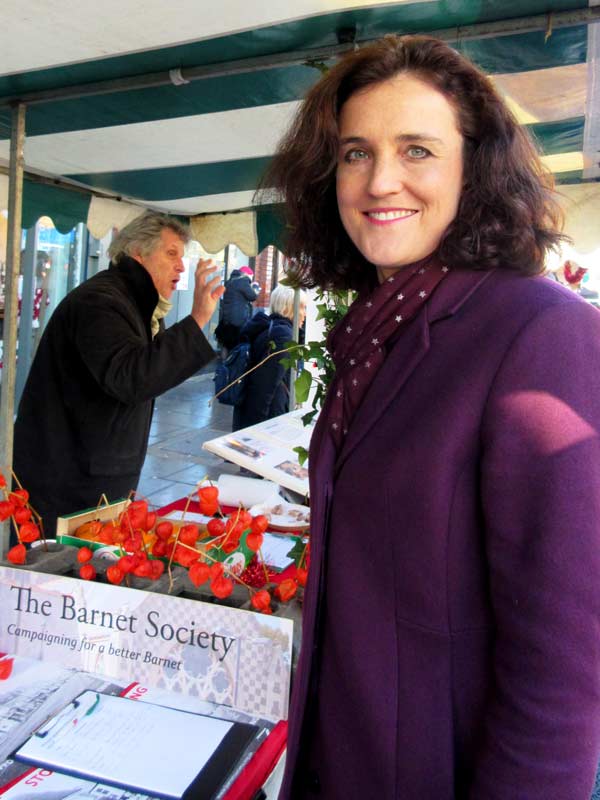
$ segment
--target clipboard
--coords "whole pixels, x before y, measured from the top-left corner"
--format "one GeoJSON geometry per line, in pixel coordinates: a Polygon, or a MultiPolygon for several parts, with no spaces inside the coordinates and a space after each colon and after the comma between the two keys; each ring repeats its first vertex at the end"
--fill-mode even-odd
{"type": "Polygon", "coordinates": [[[84,778],[171,800],[212,800],[232,773],[250,742],[261,732],[259,726],[240,723],[86,690],[38,729],[14,755],[17,760],[84,778]]]}

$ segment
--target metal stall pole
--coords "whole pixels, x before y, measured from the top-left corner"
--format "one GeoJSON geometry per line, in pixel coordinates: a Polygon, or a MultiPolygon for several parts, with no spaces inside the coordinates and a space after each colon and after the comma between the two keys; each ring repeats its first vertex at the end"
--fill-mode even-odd
{"type": "MultiPolygon", "coordinates": [[[[292,339],[296,342],[298,342],[299,336],[299,317],[300,291],[297,287],[294,293],[293,319],[292,339]]],[[[295,380],[297,376],[297,369],[293,366],[291,367],[290,382],[289,405],[289,411],[294,411],[296,403],[295,398],[295,380]]]]}
{"type": "Polygon", "coordinates": [[[15,405],[18,406],[25,384],[32,358],[34,340],[33,327],[35,279],[36,274],[38,239],[38,227],[37,223],[27,231],[24,251],[21,254],[20,268],[23,275],[21,291],[21,310],[17,345],[19,357],[16,366],[15,392],[14,399],[15,405]]]}
{"type": "MultiPolygon", "coordinates": [[[[10,486],[13,460],[13,431],[16,365],[17,320],[18,310],[18,282],[20,265],[22,208],[26,106],[19,102],[12,110],[12,120],[9,169],[7,251],[7,257],[2,379],[0,390],[0,469],[10,486]]],[[[0,523],[0,555],[4,555],[8,547],[11,520],[0,523]]]]}
{"type": "Polygon", "coordinates": [[[224,263],[223,280],[224,284],[229,277],[229,274],[230,246],[231,245],[227,244],[224,249],[224,263]]]}
{"type": "Polygon", "coordinates": [[[271,276],[271,280],[270,293],[275,289],[279,282],[279,273],[281,261],[280,255],[281,255],[278,249],[274,247],[273,252],[272,272],[271,276]]]}

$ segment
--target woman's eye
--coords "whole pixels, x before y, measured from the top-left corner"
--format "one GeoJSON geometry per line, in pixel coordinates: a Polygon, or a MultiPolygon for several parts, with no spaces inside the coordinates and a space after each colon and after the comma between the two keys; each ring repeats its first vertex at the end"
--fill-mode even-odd
{"type": "Polygon", "coordinates": [[[360,149],[353,149],[347,151],[344,156],[344,160],[347,162],[359,161],[368,158],[368,154],[364,150],[360,149]]]}
{"type": "Polygon", "coordinates": [[[407,153],[410,158],[419,159],[423,159],[430,155],[430,151],[423,147],[415,145],[412,145],[407,148],[407,153]]]}

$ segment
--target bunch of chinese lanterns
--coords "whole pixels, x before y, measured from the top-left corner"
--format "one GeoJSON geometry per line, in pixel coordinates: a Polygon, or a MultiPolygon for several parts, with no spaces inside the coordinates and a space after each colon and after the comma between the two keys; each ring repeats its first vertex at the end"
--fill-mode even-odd
{"type": "MultiPolygon", "coordinates": [[[[117,546],[122,554],[116,563],[107,568],[106,575],[108,581],[119,585],[130,575],[155,580],[161,577],[166,570],[170,573],[173,564],[187,569],[190,581],[197,587],[207,584],[212,594],[220,599],[228,598],[237,582],[248,590],[252,607],[264,613],[272,613],[270,590],[262,587],[269,582],[271,575],[262,559],[261,550],[268,521],[264,515],[253,516],[241,506],[229,515],[211,516],[219,513],[218,488],[210,486],[198,489],[198,499],[201,513],[212,517],[203,529],[193,523],[177,524],[168,519],[157,520],[156,512],[149,510],[146,500],[133,500],[117,519],[106,523],[95,521],[86,524],[85,536],[108,545],[117,546]],[[237,551],[241,546],[243,537],[247,549],[255,553],[250,566],[240,576],[220,559],[237,551]],[[256,580],[261,572],[265,580],[256,580]]],[[[307,571],[300,568],[297,578],[284,579],[272,592],[282,603],[290,600],[296,593],[299,585],[304,585],[307,571]]],[[[79,549],[78,559],[84,563],[80,568],[80,577],[90,580],[96,576],[94,568],[90,563],[93,554],[89,547],[79,549]]]]}
{"type": "Polygon", "coordinates": [[[9,562],[19,566],[25,563],[27,552],[26,545],[43,538],[43,525],[40,517],[30,504],[28,491],[21,487],[13,490],[9,489],[5,477],[0,472],[0,493],[3,498],[0,502],[0,522],[11,519],[18,543],[7,551],[6,557],[9,562]]]}

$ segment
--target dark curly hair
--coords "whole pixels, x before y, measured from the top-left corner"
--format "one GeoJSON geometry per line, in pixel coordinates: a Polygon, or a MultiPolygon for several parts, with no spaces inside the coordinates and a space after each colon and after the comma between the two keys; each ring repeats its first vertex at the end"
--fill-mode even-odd
{"type": "Polygon", "coordinates": [[[261,193],[282,199],[286,238],[286,252],[292,261],[295,280],[301,285],[335,289],[363,289],[375,280],[373,267],[364,259],[344,230],[337,208],[335,178],[338,156],[338,117],[343,104],[354,93],[370,85],[383,82],[400,73],[410,73],[442,93],[455,110],[464,143],[464,186],[457,215],[446,231],[437,251],[446,263],[475,270],[506,268],[533,275],[543,271],[545,252],[561,243],[562,212],[555,198],[552,176],[543,168],[533,142],[512,115],[490,81],[478,68],[442,41],[428,36],[389,36],[344,57],[311,89],[283,140],[262,183],[261,193]]]}

